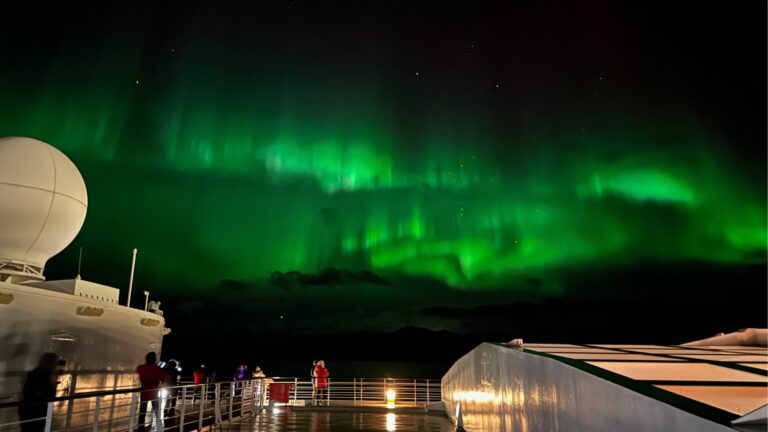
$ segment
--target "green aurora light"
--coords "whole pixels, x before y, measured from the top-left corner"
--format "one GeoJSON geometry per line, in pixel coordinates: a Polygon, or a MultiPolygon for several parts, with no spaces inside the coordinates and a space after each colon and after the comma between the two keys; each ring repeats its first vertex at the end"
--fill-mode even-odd
{"type": "Polygon", "coordinates": [[[674,114],[654,115],[652,109],[606,98],[608,109],[593,106],[558,108],[514,99],[493,81],[484,84],[482,95],[469,97],[465,87],[440,92],[454,85],[451,77],[438,84],[428,81],[428,73],[398,72],[382,66],[382,60],[361,50],[340,65],[305,68],[310,56],[296,47],[258,57],[241,56],[208,40],[191,38],[182,49],[149,55],[117,31],[110,43],[92,45],[88,63],[79,61],[81,39],[62,42],[61,54],[22,81],[0,80],[0,98],[19,102],[0,107],[0,135],[33,136],[59,147],[80,166],[91,196],[89,214],[78,242],[92,255],[109,256],[139,246],[143,267],[157,279],[202,286],[225,279],[261,279],[276,271],[316,272],[330,266],[432,277],[461,288],[505,288],[514,277],[563,267],[649,260],[674,261],[698,260],[720,263],[764,262],[767,243],[765,187],[741,170],[741,162],[725,153],[726,140],[699,121],[688,106],[677,107],[674,114]],[[503,104],[524,105],[521,115],[500,114],[491,108],[503,104]],[[189,270],[207,262],[205,272],[189,270]]]}

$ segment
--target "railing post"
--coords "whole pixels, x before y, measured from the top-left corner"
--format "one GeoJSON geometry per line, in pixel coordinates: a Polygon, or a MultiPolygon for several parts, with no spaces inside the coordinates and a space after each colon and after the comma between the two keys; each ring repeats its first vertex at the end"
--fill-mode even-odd
{"type": "Polygon", "coordinates": [[[153,403],[153,411],[152,415],[155,422],[156,428],[156,432],[164,432],[164,424],[165,398],[160,399],[158,393],[158,398],[154,400],[157,402],[157,409],[153,403]]]}
{"type": "Polygon", "coordinates": [[[135,419],[137,401],[136,392],[131,393],[131,401],[129,409],[129,432],[133,432],[135,428],[135,424],[136,418],[135,419]]]}
{"type": "Polygon", "coordinates": [[[246,389],[246,383],[243,381],[238,381],[237,386],[240,392],[240,416],[242,419],[247,411],[246,396],[247,396],[246,389]]]}
{"type": "Polygon", "coordinates": [[[430,402],[430,383],[428,378],[426,381],[426,399],[428,405],[430,402]]]}
{"type": "Polygon", "coordinates": [[[216,383],[215,386],[215,405],[214,409],[215,415],[215,424],[221,424],[222,422],[220,404],[220,383],[216,383]]]}
{"type": "Polygon", "coordinates": [[[183,432],[184,428],[184,421],[186,406],[186,394],[187,386],[183,386],[185,387],[182,387],[182,401],[180,414],[179,421],[179,432],[183,432]]]}
{"type": "Polygon", "coordinates": [[[294,379],[294,399],[293,397],[294,403],[294,407],[296,404],[298,392],[298,379],[296,376],[294,379]]]}
{"type": "Polygon", "coordinates": [[[230,423],[232,421],[233,413],[233,409],[234,389],[234,385],[231,381],[230,383],[229,400],[229,419],[230,423]]]}
{"type": "Polygon", "coordinates": [[[207,396],[207,384],[203,384],[202,390],[203,390],[200,400],[199,408],[198,427],[198,431],[202,431],[203,422],[203,418],[204,408],[207,396]]]}
{"type": "Polygon", "coordinates": [[[239,386],[240,392],[240,417],[243,418],[245,414],[245,391],[243,383],[240,381],[236,381],[236,390],[239,386]]]}
{"type": "Polygon", "coordinates": [[[48,402],[47,407],[47,411],[46,415],[45,422],[44,432],[51,432],[52,425],[53,407],[53,402],[48,402]]]}
{"type": "MultiPolygon", "coordinates": [[[[116,396],[114,393],[111,397],[110,407],[109,414],[109,418],[107,424],[107,430],[113,430],[113,425],[115,406],[116,396]]],[[[112,391],[115,392],[117,391],[119,377],[119,373],[116,372],[113,377],[112,391]]]]}
{"type": "Polygon", "coordinates": [[[360,402],[363,403],[364,403],[364,378],[361,378],[360,381],[360,402]]]}
{"type": "Polygon", "coordinates": [[[251,396],[251,417],[255,416],[256,410],[256,381],[252,379],[250,384],[251,388],[249,392],[251,396]]]}
{"type": "Polygon", "coordinates": [[[355,378],[353,378],[353,402],[356,402],[357,400],[357,379],[355,378]]]}
{"type": "MultiPolygon", "coordinates": [[[[71,418],[73,411],[74,399],[70,399],[68,402],[66,418],[65,423],[65,430],[70,430],[71,422],[71,418]]],[[[77,379],[78,375],[77,371],[74,371],[71,375],[69,395],[70,396],[74,395],[76,392],[77,379]]]]}
{"type": "Polygon", "coordinates": [[[418,402],[417,401],[417,386],[416,379],[413,380],[414,399],[414,403],[418,402]]]}
{"type": "Polygon", "coordinates": [[[98,432],[98,428],[100,412],[100,404],[101,398],[97,396],[95,399],[94,421],[93,426],[93,432],[98,432]]]}

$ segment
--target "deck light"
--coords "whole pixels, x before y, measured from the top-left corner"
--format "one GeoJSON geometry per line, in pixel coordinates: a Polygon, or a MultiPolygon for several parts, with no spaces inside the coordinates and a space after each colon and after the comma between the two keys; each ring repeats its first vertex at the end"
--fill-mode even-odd
{"type": "Polygon", "coordinates": [[[395,406],[396,395],[396,391],[391,389],[386,391],[386,396],[387,408],[394,408],[395,406]]]}

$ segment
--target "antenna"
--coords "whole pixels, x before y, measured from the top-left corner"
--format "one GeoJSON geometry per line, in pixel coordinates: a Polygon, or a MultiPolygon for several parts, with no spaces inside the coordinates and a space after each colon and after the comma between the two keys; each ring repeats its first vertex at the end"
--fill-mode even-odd
{"type": "Polygon", "coordinates": [[[82,253],[83,249],[81,245],[79,248],[78,267],[77,275],[76,279],[81,279],[81,273],[82,253]]]}
{"type": "Polygon", "coordinates": [[[132,290],[134,275],[135,265],[136,261],[137,249],[133,247],[132,254],[132,261],[130,277],[129,284],[129,288],[127,300],[126,305],[128,307],[130,307],[130,305],[132,290]]]}

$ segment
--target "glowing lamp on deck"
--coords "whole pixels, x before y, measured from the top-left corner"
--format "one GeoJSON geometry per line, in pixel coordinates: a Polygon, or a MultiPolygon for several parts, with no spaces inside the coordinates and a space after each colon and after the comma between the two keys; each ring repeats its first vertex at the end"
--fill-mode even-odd
{"type": "Polygon", "coordinates": [[[396,391],[394,390],[387,390],[386,392],[386,396],[387,408],[394,408],[395,406],[396,395],[396,391]]]}

